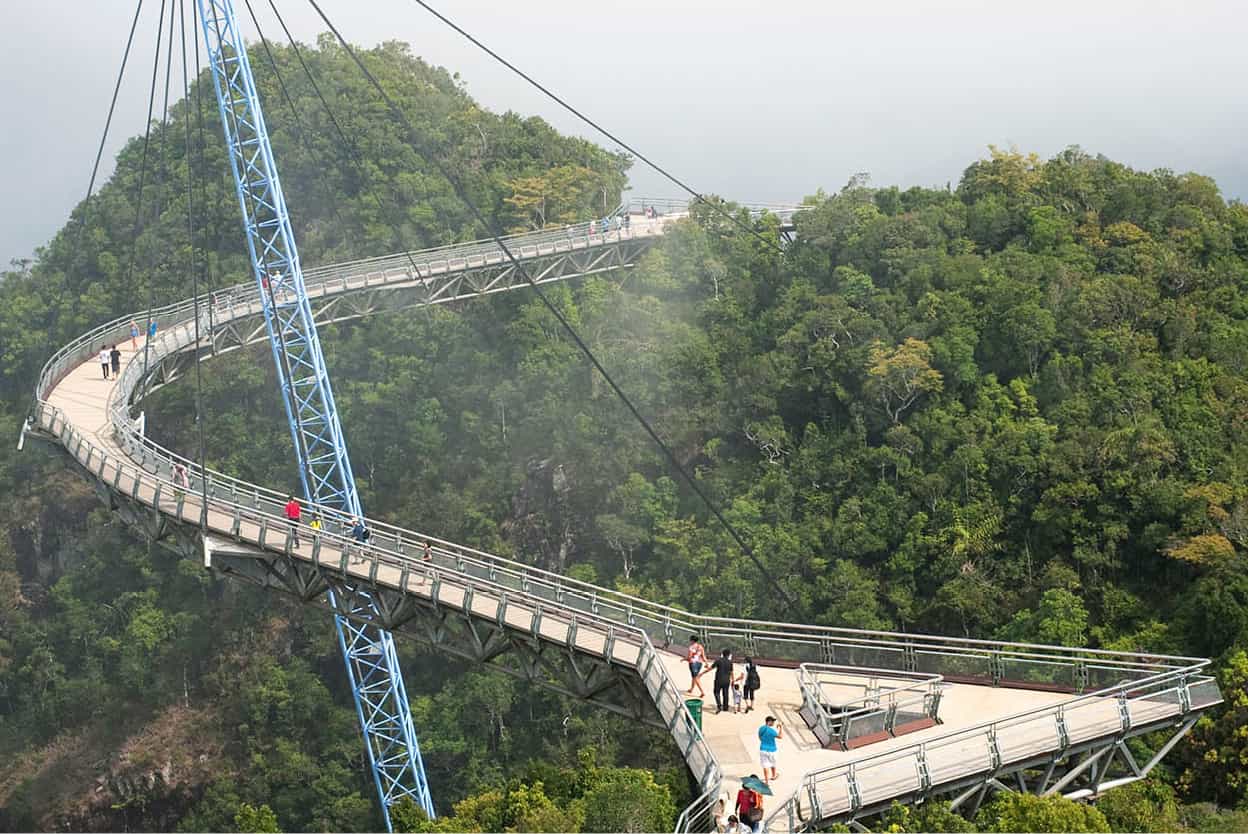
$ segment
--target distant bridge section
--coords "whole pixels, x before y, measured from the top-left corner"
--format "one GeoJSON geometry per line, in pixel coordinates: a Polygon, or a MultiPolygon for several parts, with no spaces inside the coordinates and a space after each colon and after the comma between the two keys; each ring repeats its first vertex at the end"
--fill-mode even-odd
{"type": "MultiPolygon", "coordinates": [[[[129,351],[129,315],[99,327],[59,350],[42,370],[34,412],[23,430],[57,443],[115,512],[140,534],[225,573],[323,606],[329,590],[347,598],[366,593],[381,614],[377,624],[450,655],[482,663],[669,732],[703,792],[679,819],[680,830],[711,830],[714,805],[742,777],[756,771],[759,714],[774,713],[787,726],[768,830],[801,830],[864,819],[896,802],[943,795],[969,814],[994,791],[1011,790],[1084,797],[1145,776],[1204,712],[1223,700],[1205,660],[700,616],[572,579],[402,527],[369,520],[372,537],[366,545],[350,539],[348,519],[330,507],[312,507],[304,516],[321,518],[320,530],[303,529],[296,547],[281,509],[287,494],[208,470],[145,437],[134,410],[144,393],[177,378],[188,366],[265,337],[256,287],[241,286],[200,298],[202,341],[194,340],[194,305],[189,300],[154,311],[160,334],[149,346],[149,363],[129,351]],[[700,729],[685,706],[680,646],[693,633],[709,646],[755,656],[764,664],[758,714],[706,715],[700,729]],[[104,343],[122,346],[125,365],[118,379],[102,380],[93,358],[104,343]],[[1147,759],[1137,759],[1128,740],[1163,729],[1170,735],[1147,759]],[[839,694],[837,675],[850,679],[848,699],[839,694]],[[189,484],[174,478],[185,467],[189,484]]],[[[468,244],[306,271],[318,319],[338,321],[413,304],[437,303],[528,286],[491,244],[468,244]]],[[[605,232],[581,226],[513,238],[514,250],[536,280],[559,280],[629,266],[678,214],[605,232]]]]}

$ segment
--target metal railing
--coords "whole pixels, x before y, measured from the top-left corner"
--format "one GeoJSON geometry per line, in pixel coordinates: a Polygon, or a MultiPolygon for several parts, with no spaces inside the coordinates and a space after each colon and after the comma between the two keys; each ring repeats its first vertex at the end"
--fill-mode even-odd
{"type": "Polygon", "coordinates": [[[890,670],[802,663],[798,670],[798,683],[802,698],[799,713],[823,746],[836,745],[843,750],[850,748],[853,741],[878,734],[895,735],[897,730],[927,719],[937,723],[942,690],[946,687],[940,675],[909,673],[890,670]],[[845,698],[832,694],[831,688],[862,689],[859,697],[845,698]],[[896,685],[882,684],[881,680],[896,681],[896,685]]]}
{"type": "MultiPolygon", "coordinates": [[[[702,616],[566,577],[425,534],[375,520],[367,520],[374,537],[401,554],[427,542],[451,554],[467,568],[501,578],[515,587],[560,604],[564,601],[642,628],[658,646],[669,646],[690,635],[762,658],[927,673],[990,684],[1056,688],[1076,692],[1138,678],[1163,670],[1207,663],[1201,659],[839,628],[702,616]]],[[[110,399],[110,421],[124,450],[152,470],[171,474],[174,463],[183,464],[196,480],[201,476],[194,462],[139,436],[125,403],[137,386],[143,369],[141,363],[130,362],[110,399]]],[[[40,382],[41,398],[68,368],[92,357],[101,341],[128,338],[128,316],[89,332],[60,350],[46,366],[40,382]]],[[[211,498],[247,501],[254,509],[278,512],[288,496],[209,469],[204,475],[211,498]]],[[[175,323],[190,317],[191,302],[183,302],[153,311],[166,336],[156,340],[150,363],[153,368],[163,355],[190,347],[190,333],[170,334],[175,323]]],[[[253,287],[246,293],[240,287],[231,306],[217,312],[237,317],[259,315],[258,293],[253,287]]],[[[327,529],[348,530],[350,518],[331,507],[312,507],[308,517],[320,517],[327,529]]]]}
{"type": "MultiPolygon", "coordinates": [[[[689,213],[691,207],[697,203],[696,199],[687,197],[659,198],[630,197],[615,213],[626,212],[632,214],[640,214],[647,208],[657,209],[660,217],[672,214],[684,215],[689,213]]],[[[753,202],[746,204],[737,204],[756,216],[765,211],[783,217],[790,217],[795,212],[809,207],[796,203],[782,203],[753,202]]]]}
{"type": "MultiPolygon", "coordinates": [[[[821,663],[860,668],[887,668],[997,686],[1021,686],[1103,694],[1147,681],[1182,677],[1217,694],[1216,685],[1196,675],[1209,661],[1197,658],[1106,651],[703,616],[569,578],[442,539],[371,519],[365,521],[373,536],[365,547],[349,540],[350,518],[331,507],[313,506],[306,517],[322,520],[322,529],[302,531],[309,540],[368,552],[373,561],[412,576],[433,571],[564,617],[583,617],[635,633],[644,653],[681,642],[688,635],[772,662],[821,663]],[[431,562],[422,559],[426,542],[431,549],[431,562]]],[[[213,510],[227,513],[237,527],[247,523],[258,530],[260,546],[285,549],[271,531],[286,529],[282,508],[287,495],[209,469],[201,472],[194,462],[144,438],[129,415],[129,402],[144,380],[143,363],[129,362],[106,406],[113,437],[129,463],[122,465],[67,423],[64,416],[46,398],[70,369],[94,356],[100,344],[128,340],[130,319],[147,320],[144,313],[121,317],[96,328],[58,350],[43,367],[37,387],[36,422],[59,438],[84,467],[103,479],[106,459],[117,473],[133,470],[133,494],[141,495],[140,483],[157,484],[154,497],[183,493],[177,507],[161,508],[192,524],[198,522],[183,515],[190,496],[204,491],[213,510]],[[189,490],[178,490],[171,477],[177,465],[186,467],[192,481],[189,490]]],[[[679,691],[661,663],[650,662],[646,687],[704,788],[718,787],[719,769],[710,750],[692,722],[679,691]]],[[[150,345],[149,368],[154,370],[165,355],[197,349],[188,322],[193,321],[193,301],[187,300],[152,310],[160,334],[150,345]]],[[[257,288],[242,284],[201,296],[201,315],[208,323],[225,324],[261,314],[257,288]]],[[[310,284],[324,285],[326,295],[347,290],[350,275],[368,274],[367,266],[388,259],[375,259],[312,270],[310,284]]],[[[444,246],[442,263],[469,262],[476,255],[451,256],[444,246]]],[[[810,776],[812,793],[831,777],[810,776]]],[[[801,804],[793,806],[794,818],[800,816],[801,804]]],[[[116,474],[112,486],[119,488],[122,477],[116,474]]]]}
{"type": "MultiPolygon", "coordinates": [[[[400,253],[307,269],[303,274],[308,285],[326,283],[347,276],[375,275],[399,272],[410,279],[431,277],[453,271],[506,264],[508,260],[502,249],[492,239],[440,247],[408,253],[400,253]]],[[[618,227],[614,224],[604,233],[600,225],[602,217],[571,225],[547,230],[513,234],[501,238],[518,259],[580,250],[620,241],[651,237],[662,234],[664,219],[649,222],[630,218],[629,228],[618,227]]]]}
{"type": "MultiPolygon", "coordinates": [[[[687,707],[682,694],[644,631],[577,608],[553,606],[504,584],[457,569],[456,556],[437,548],[429,560],[388,550],[378,541],[359,542],[341,531],[309,529],[301,534],[309,543],[309,561],[337,568],[344,576],[359,575],[408,593],[419,587],[433,599],[442,601],[441,590],[449,585],[466,592],[460,601],[489,595],[498,600],[497,621],[515,623],[517,610],[530,618],[529,632],[549,640],[550,629],[543,630],[544,621],[554,620],[563,626],[570,646],[585,651],[584,635],[594,631],[601,636],[601,654],[607,661],[634,666],[665,725],[701,785],[719,785],[723,777],[717,761],[687,707]],[[615,650],[625,644],[638,647],[635,661],[615,650]]],[[[212,494],[203,502],[199,484],[181,485],[166,475],[177,461],[165,458],[152,446],[142,446],[140,463],[136,466],[129,451],[118,457],[99,445],[70,422],[62,410],[40,399],[33,419],[42,430],[57,437],[66,450],[88,471],[112,488],[181,521],[233,539],[242,539],[268,549],[295,555],[293,529],[278,509],[221,498],[212,494]]]]}
{"type": "Polygon", "coordinates": [[[765,822],[764,831],[793,831],[805,824],[834,817],[842,817],[889,800],[927,793],[936,787],[1058,751],[1086,741],[1125,733],[1131,728],[1173,718],[1222,701],[1215,679],[1184,669],[1174,669],[1137,681],[1129,682],[1069,700],[945,734],[931,740],[805,773],[801,785],[765,822]]]}

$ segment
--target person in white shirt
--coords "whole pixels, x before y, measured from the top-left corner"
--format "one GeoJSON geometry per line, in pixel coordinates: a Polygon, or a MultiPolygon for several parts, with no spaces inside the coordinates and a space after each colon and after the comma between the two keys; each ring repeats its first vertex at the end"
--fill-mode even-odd
{"type": "Polygon", "coordinates": [[[101,365],[104,380],[109,379],[110,363],[110,354],[107,344],[101,348],[101,349],[98,355],[98,360],[101,365]]]}

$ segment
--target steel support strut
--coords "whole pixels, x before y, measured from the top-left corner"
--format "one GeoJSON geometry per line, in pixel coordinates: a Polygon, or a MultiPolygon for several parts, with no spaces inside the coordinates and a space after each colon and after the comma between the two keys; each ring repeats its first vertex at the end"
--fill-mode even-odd
{"type": "MultiPolygon", "coordinates": [[[[246,50],[231,0],[196,0],[204,36],[255,279],[260,289],[265,321],[298,462],[304,499],[363,516],[307,293],[287,209],[246,50]]],[[[338,638],[366,745],[367,757],[387,828],[391,830],[390,805],[406,795],[430,816],[434,814],[392,636],[387,630],[358,621],[376,613],[369,596],[356,591],[350,612],[340,608],[340,597],[331,593],[338,638]]]]}

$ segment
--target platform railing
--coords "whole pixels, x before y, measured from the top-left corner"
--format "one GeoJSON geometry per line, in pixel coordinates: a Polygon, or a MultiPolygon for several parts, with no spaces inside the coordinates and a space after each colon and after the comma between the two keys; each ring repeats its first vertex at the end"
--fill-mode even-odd
{"type": "Polygon", "coordinates": [[[913,674],[891,670],[803,663],[799,666],[797,678],[803,702],[798,712],[824,746],[837,745],[844,750],[858,739],[877,734],[895,735],[898,728],[925,719],[937,722],[942,689],[946,686],[939,675],[913,674]],[[845,699],[829,695],[829,687],[862,688],[862,696],[845,699]],[[866,678],[865,682],[852,683],[855,678],[866,678]],[[893,686],[880,681],[897,682],[893,686]]]}
{"type": "MultiPolygon", "coordinates": [[[[953,680],[1078,692],[1139,678],[1167,669],[1190,667],[1201,659],[1026,644],[703,616],[577,580],[416,531],[372,519],[366,522],[377,542],[407,555],[429,543],[436,557],[555,603],[565,604],[641,627],[658,647],[670,647],[695,634],[701,641],[775,662],[835,664],[937,674],[953,680]]],[[[127,401],[137,389],[144,366],[138,361],[128,363],[110,401],[110,417],[120,445],[144,465],[171,476],[174,464],[185,465],[197,489],[207,488],[215,497],[248,501],[255,509],[280,510],[289,496],[212,470],[201,474],[195,463],[142,437],[128,411],[127,401]]],[[[41,380],[41,396],[71,366],[93,357],[101,337],[122,340],[131,317],[122,317],[68,344],[49,363],[41,380]]],[[[193,348],[190,329],[176,326],[192,317],[190,301],[155,310],[160,327],[149,357],[149,370],[163,355],[193,348]]],[[[220,316],[258,316],[258,292],[253,288],[237,293],[231,307],[217,310],[220,316]]],[[[349,532],[352,518],[330,507],[309,507],[307,519],[320,518],[327,529],[349,532]]]]}
{"type": "Polygon", "coordinates": [[[459,570],[444,560],[437,564],[385,549],[378,541],[361,542],[331,530],[308,530],[300,537],[309,543],[309,557],[295,552],[290,523],[277,508],[253,505],[209,495],[206,504],[195,487],[179,483],[169,476],[174,461],[159,459],[159,453],[149,448],[138,466],[127,451],[122,457],[99,445],[70,422],[62,410],[40,400],[33,419],[42,430],[58,438],[64,448],[92,475],[113,488],[186,524],[197,525],[225,537],[248,541],[262,548],[276,550],[336,568],[349,578],[351,565],[366,565],[365,574],[384,584],[386,574],[399,576],[398,590],[409,591],[411,582],[418,579],[423,592],[436,599],[442,584],[488,594],[500,600],[499,621],[509,622],[507,605],[518,606],[532,618],[531,632],[542,635],[543,618],[554,618],[568,626],[567,633],[574,636],[583,625],[603,633],[603,657],[609,662],[620,662],[612,648],[619,641],[629,641],[639,648],[634,666],[667,729],[701,785],[718,785],[722,777],[719,765],[687,707],[684,698],[645,632],[580,609],[547,605],[508,586],[459,570]]]}
{"type": "MultiPolygon", "coordinates": [[[[886,667],[999,686],[1021,686],[1078,692],[1136,685],[1142,681],[1186,675],[1185,696],[1191,701],[1200,687],[1218,697],[1216,683],[1196,675],[1209,661],[1196,658],[1071,648],[703,616],[569,578],[428,535],[370,519],[366,523],[374,536],[367,548],[409,571],[442,571],[551,608],[566,616],[582,616],[615,624],[641,636],[651,649],[670,648],[692,634],[705,643],[726,646],[772,663],[822,662],[857,667],[886,667]],[[430,561],[423,560],[425,542],[430,544],[430,561]]],[[[172,495],[174,466],[185,466],[192,480],[176,516],[185,521],[186,495],[206,491],[210,505],[226,506],[241,519],[246,512],[265,520],[265,530],[285,529],[281,509],[287,495],[197,465],[142,436],[130,414],[130,402],[144,380],[144,366],[137,360],[128,364],[107,407],[114,438],[128,459],[172,495]]],[[[35,415],[47,431],[47,417],[60,412],[45,401],[57,383],[75,366],[94,357],[101,344],[127,341],[131,318],[146,325],[146,311],[101,325],[58,350],[45,365],[39,379],[35,415]]],[[[189,325],[194,319],[192,299],[153,309],[159,332],[149,347],[148,372],[154,372],[165,355],[188,350],[207,352],[207,342],[195,346],[189,325]]],[[[656,692],[667,692],[660,712],[676,716],[674,735],[684,733],[686,748],[694,752],[694,772],[711,779],[719,768],[704,741],[681,728],[680,721],[689,719],[678,690],[665,672],[654,671],[656,692]]],[[[226,290],[227,303],[219,290],[201,297],[201,327],[208,320],[223,324],[260,314],[257,288],[240,284],[226,290]]],[[[307,517],[323,519],[322,532],[303,531],[349,547],[349,518],[329,507],[312,506],[307,517]]],[[[67,447],[95,449],[76,429],[60,441],[67,447]]],[[[79,461],[90,471],[108,456],[98,449],[79,461]]]]}
{"type": "MultiPolygon", "coordinates": [[[[399,272],[414,278],[425,278],[451,271],[504,264],[509,261],[501,248],[491,239],[406,253],[400,253],[313,268],[304,271],[307,283],[331,281],[349,275],[399,272]]],[[[630,218],[629,228],[611,226],[605,234],[599,225],[601,219],[589,220],[567,226],[506,236],[501,238],[518,258],[550,255],[588,249],[622,241],[655,236],[663,231],[663,222],[634,221],[630,218]]]]}
{"type": "Polygon", "coordinates": [[[1185,669],[1174,669],[1140,680],[1114,686],[1061,703],[1035,709],[942,735],[930,740],[804,773],[799,789],[765,820],[764,831],[794,831],[821,820],[846,817],[887,800],[928,793],[934,788],[1062,750],[1085,741],[1124,734],[1132,728],[1170,720],[1221,701],[1215,679],[1185,669]]]}
{"type": "MultiPolygon", "coordinates": [[[[693,206],[698,205],[696,198],[686,197],[663,198],[631,197],[616,212],[625,211],[632,214],[641,214],[646,208],[658,210],[660,217],[670,214],[687,214],[693,206]]],[[[753,215],[760,215],[763,211],[782,216],[790,216],[795,212],[809,207],[798,203],[784,202],[751,202],[747,204],[723,203],[727,207],[745,208],[753,215]]]]}

